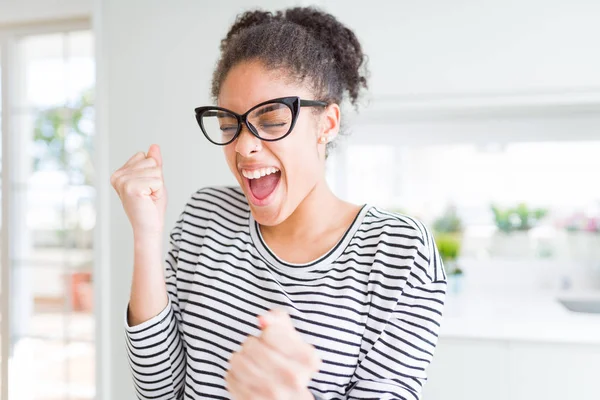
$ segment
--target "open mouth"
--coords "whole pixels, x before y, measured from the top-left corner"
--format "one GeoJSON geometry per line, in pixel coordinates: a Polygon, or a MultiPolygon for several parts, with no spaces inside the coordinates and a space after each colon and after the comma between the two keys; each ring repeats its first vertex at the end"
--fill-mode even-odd
{"type": "Polygon", "coordinates": [[[260,201],[267,199],[276,189],[281,178],[281,171],[273,166],[254,170],[241,170],[242,174],[248,181],[249,190],[254,198],[260,201]]]}

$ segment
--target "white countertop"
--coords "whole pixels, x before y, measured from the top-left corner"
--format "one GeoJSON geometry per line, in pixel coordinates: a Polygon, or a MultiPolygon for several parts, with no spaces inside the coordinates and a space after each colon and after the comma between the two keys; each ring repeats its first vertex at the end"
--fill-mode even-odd
{"type": "Polygon", "coordinates": [[[464,292],[459,294],[447,294],[446,305],[440,334],[440,338],[454,338],[544,342],[590,344],[600,345],[600,314],[589,314],[570,312],[556,298],[579,298],[584,297],[600,299],[600,293],[536,293],[500,293],[464,292]]]}

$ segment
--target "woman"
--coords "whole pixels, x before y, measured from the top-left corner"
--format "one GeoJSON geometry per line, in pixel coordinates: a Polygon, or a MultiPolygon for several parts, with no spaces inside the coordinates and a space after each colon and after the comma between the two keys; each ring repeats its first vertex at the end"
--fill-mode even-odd
{"type": "Polygon", "coordinates": [[[223,147],[225,158],[240,187],[204,188],[193,194],[171,234],[171,245],[163,275],[161,248],[166,196],[162,175],[162,160],[158,146],[133,156],[111,179],[132,225],[135,245],[134,272],[126,323],[128,354],[139,399],[366,399],[418,399],[437,343],[446,285],[445,274],[430,233],[419,221],[367,205],[354,205],[335,197],[325,181],[326,151],[340,130],[340,105],[346,95],[353,105],[366,84],[361,46],[353,33],[332,16],[311,8],[295,8],[274,14],[258,11],[241,14],[221,44],[221,57],[213,77],[212,93],[218,106],[196,108],[196,119],[207,140],[223,147]]]}

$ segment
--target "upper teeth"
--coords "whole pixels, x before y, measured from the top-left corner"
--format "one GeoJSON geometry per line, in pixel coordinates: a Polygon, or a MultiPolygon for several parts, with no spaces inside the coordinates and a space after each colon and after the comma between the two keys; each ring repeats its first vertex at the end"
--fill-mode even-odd
{"type": "Polygon", "coordinates": [[[257,179],[270,174],[275,173],[279,171],[277,168],[273,167],[265,167],[267,168],[263,168],[252,170],[242,170],[242,172],[243,176],[249,179],[257,179]]]}

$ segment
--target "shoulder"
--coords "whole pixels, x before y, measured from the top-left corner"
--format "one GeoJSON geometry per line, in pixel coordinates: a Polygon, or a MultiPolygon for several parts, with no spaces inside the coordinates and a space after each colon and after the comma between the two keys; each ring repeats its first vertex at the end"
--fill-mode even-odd
{"type": "Polygon", "coordinates": [[[369,233],[368,237],[375,238],[378,243],[378,248],[397,258],[398,262],[405,263],[407,259],[412,261],[414,269],[413,273],[417,275],[419,281],[424,282],[445,279],[442,263],[438,253],[432,233],[426,225],[418,219],[401,213],[389,211],[376,207],[371,207],[362,222],[361,231],[369,233]]]}
{"type": "Polygon", "coordinates": [[[412,245],[420,247],[426,246],[431,234],[425,225],[418,219],[396,212],[389,211],[376,207],[371,207],[363,220],[361,229],[370,231],[375,234],[378,233],[382,235],[392,235],[398,238],[400,242],[406,245],[412,245]]]}

